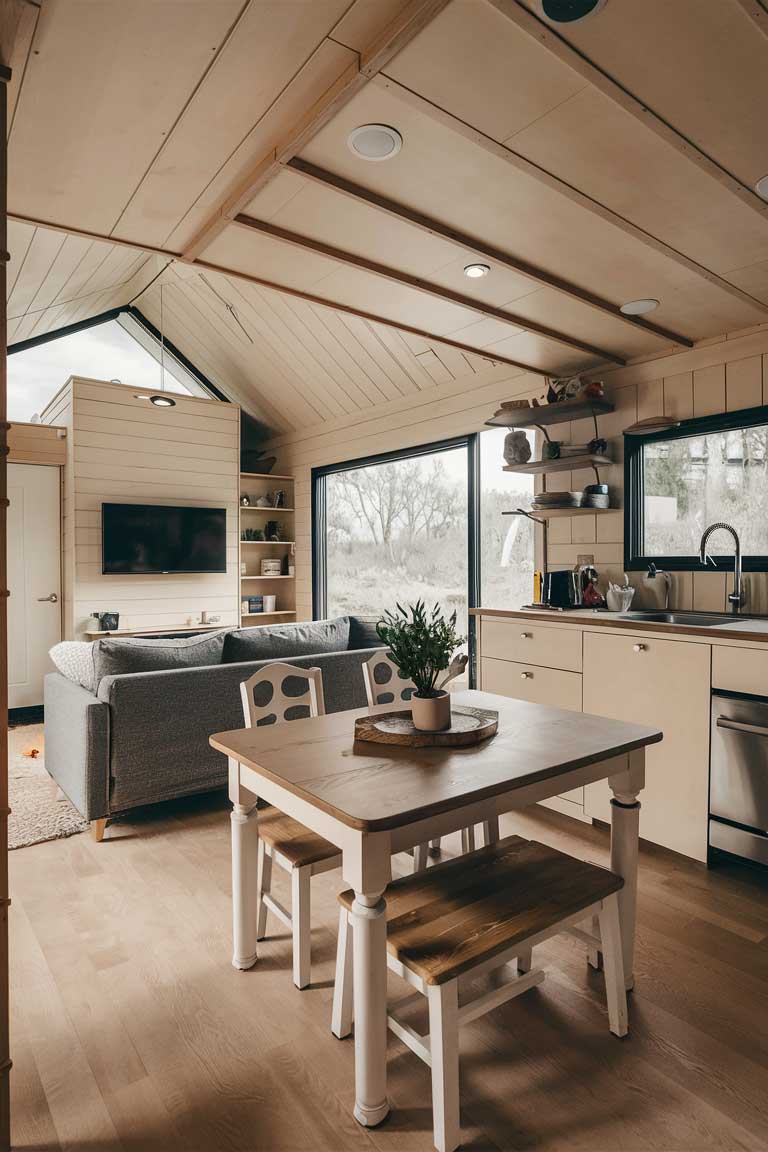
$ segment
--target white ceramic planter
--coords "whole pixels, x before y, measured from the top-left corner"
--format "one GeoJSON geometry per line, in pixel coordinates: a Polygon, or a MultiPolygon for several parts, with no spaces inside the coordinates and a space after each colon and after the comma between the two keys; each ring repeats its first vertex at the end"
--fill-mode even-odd
{"type": "Polygon", "coordinates": [[[437,696],[422,698],[414,694],[411,698],[411,706],[413,723],[416,728],[422,731],[443,731],[451,726],[450,694],[442,690],[437,696]]]}

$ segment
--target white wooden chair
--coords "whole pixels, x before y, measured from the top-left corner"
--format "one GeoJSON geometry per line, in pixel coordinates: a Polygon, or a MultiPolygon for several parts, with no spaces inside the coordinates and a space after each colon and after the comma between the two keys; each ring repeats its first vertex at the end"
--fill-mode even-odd
{"type": "MultiPolygon", "coordinates": [[[[399,1010],[424,996],[428,1002],[429,1033],[422,1034],[392,1011],[388,1016],[388,1028],[432,1069],[434,1143],[439,1152],[453,1152],[461,1143],[459,1107],[459,1027],[542,982],[545,972],[531,968],[533,947],[559,933],[569,933],[602,952],[610,1031],[621,1038],[628,1033],[627,1010],[617,894],[623,886],[623,879],[607,870],[570,857],[544,845],[513,836],[459,858],[392,882],[386,892],[388,966],[417,991],[398,1004],[399,1010]],[[490,989],[460,1003],[459,990],[466,992],[462,976],[471,981],[484,972],[496,977],[490,989]],[[577,926],[590,917],[597,917],[599,937],[577,926]],[[500,970],[514,960],[515,969],[500,970]]],[[[349,920],[355,893],[346,890],[339,897],[341,908],[332,1030],[341,1039],[352,1029],[352,933],[349,920]]]]}
{"type": "MultiPolygon", "coordinates": [[[[342,857],[337,847],[273,807],[269,806],[259,810],[258,909],[257,939],[265,939],[267,915],[269,910],[291,930],[293,946],[293,981],[300,990],[309,984],[311,971],[311,876],[341,867],[342,857]],[[271,884],[273,863],[286,870],[291,876],[291,912],[287,911],[272,894],[271,884]]],[[[321,669],[317,668],[304,669],[281,663],[274,663],[263,668],[240,685],[245,726],[252,727],[321,715],[325,712],[321,669]]]]}
{"type": "MultiPolygon", "coordinates": [[[[364,683],[369,707],[380,704],[409,702],[415,688],[413,682],[403,675],[392,659],[389,652],[384,650],[377,650],[362,665],[364,683]]],[[[498,818],[483,822],[483,843],[487,845],[499,839],[499,829],[498,818]]],[[[462,829],[462,853],[472,851],[476,848],[474,826],[462,829]]],[[[427,846],[419,845],[414,850],[414,867],[417,872],[426,867],[427,846]]],[[[441,840],[438,836],[429,843],[429,852],[436,856],[440,854],[441,840]]]]}

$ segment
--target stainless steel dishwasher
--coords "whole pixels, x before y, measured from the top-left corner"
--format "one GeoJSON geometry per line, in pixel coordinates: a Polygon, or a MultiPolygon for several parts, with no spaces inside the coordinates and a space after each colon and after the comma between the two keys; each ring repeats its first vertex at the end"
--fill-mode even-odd
{"type": "Polygon", "coordinates": [[[714,692],[712,696],[711,739],[709,844],[711,849],[722,851],[768,866],[768,699],[727,692],[714,692]]]}

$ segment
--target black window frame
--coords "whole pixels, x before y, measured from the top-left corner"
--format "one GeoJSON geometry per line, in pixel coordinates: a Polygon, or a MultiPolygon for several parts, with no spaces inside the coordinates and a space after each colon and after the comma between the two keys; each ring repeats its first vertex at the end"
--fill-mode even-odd
{"type": "MultiPolygon", "coordinates": [[[[768,404],[731,412],[683,420],[673,427],[640,435],[624,433],[624,568],[629,571],[645,570],[652,562],[659,568],[671,571],[704,571],[699,556],[662,556],[645,554],[642,549],[644,535],[643,512],[643,449],[645,445],[722,432],[735,431],[760,425],[768,425],[768,404]]],[[[743,571],[758,572],[768,571],[768,556],[744,555],[742,559],[743,571]]],[[[706,568],[710,571],[733,571],[733,557],[730,552],[725,555],[712,557],[706,568]]]]}
{"type": "Polygon", "coordinates": [[[327,611],[327,518],[325,480],[328,476],[364,467],[420,457],[458,448],[467,448],[467,570],[469,679],[470,688],[477,685],[477,663],[476,618],[469,613],[469,609],[479,607],[480,571],[480,459],[479,436],[476,432],[461,436],[353,459],[313,468],[311,474],[312,601],[313,619],[323,619],[327,611]]]}

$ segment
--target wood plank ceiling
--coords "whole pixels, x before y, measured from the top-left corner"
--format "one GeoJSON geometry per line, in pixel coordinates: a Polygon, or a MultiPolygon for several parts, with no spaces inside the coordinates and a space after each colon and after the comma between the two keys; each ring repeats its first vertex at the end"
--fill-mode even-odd
{"type": "Polygon", "coordinates": [[[519,371],[565,374],[653,354],[768,321],[768,205],[753,188],[768,171],[765,8],[759,1],[610,0],[596,16],[575,25],[551,24],[534,0],[188,0],[181,18],[178,0],[45,0],[11,0],[19,9],[9,134],[10,344],[134,300],[177,346],[225,391],[280,431],[318,427],[465,376],[469,390],[491,360],[508,360],[519,371]],[[403,137],[402,151],[385,163],[365,163],[347,147],[350,130],[366,122],[394,125],[403,137]],[[660,300],[660,307],[642,321],[621,316],[618,305],[643,296],[660,300]],[[466,279],[463,266],[478,259],[492,268],[483,280],[466,279]]]}

